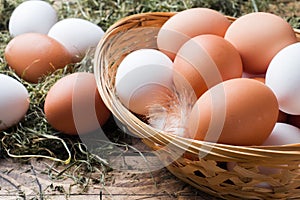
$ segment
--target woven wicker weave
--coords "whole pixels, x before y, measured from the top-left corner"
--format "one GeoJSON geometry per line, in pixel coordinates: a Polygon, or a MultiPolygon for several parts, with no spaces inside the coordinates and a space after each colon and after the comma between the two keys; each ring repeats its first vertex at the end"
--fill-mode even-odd
{"type": "MultiPolygon", "coordinates": [[[[300,173],[299,169],[300,159],[300,144],[287,145],[283,146],[253,146],[249,147],[218,144],[188,139],[157,131],[142,121],[136,116],[127,110],[118,100],[115,94],[114,81],[115,75],[119,64],[126,55],[135,50],[143,48],[157,48],[156,43],[156,38],[159,28],[175,13],[146,13],[129,16],[117,22],[109,28],[96,49],[94,70],[96,77],[99,91],[105,103],[115,116],[124,126],[124,130],[135,134],[141,138],[143,142],[154,150],[162,161],[173,174],[184,181],[201,190],[218,197],[229,199],[290,199],[288,198],[300,199],[300,173]],[[264,166],[282,169],[279,174],[265,175],[259,173],[258,166],[264,166]],[[228,162],[236,163],[235,167],[231,170],[227,170],[224,166],[228,162]],[[265,182],[271,187],[259,187],[258,185],[265,182]],[[207,155],[200,159],[199,155],[207,155]]],[[[300,31],[295,30],[296,36],[300,42],[300,31]]],[[[236,19],[228,17],[232,21],[236,19]]]]}

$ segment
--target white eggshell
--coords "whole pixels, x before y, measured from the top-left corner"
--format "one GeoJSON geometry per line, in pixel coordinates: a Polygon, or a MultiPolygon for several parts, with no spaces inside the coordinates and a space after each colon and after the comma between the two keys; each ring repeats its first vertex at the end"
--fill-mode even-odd
{"type": "Polygon", "coordinates": [[[21,34],[31,32],[35,32],[45,34],[47,34],[50,29],[57,21],[57,13],[55,9],[48,3],[44,1],[34,0],[26,1],[17,6],[13,12],[10,18],[9,25],[9,31],[11,36],[14,37],[21,34]]]}
{"type": "Polygon", "coordinates": [[[55,24],[49,31],[48,36],[49,36],[55,39],[65,46],[70,53],[74,59],[74,61],[78,61],[82,59],[90,48],[95,48],[104,34],[104,32],[101,27],[89,21],[83,19],[77,18],[68,18],[60,21],[55,24]]]}
{"type": "MultiPolygon", "coordinates": [[[[257,187],[263,188],[267,188],[271,189],[272,188],[270,184],[266,182],[262,182],[255,185],[257,187]]],[[[237,165],[236,162],[227,162],[227,170],[230,171],[234,171],[234,167],[237,165]]],[[[265,174],[266,171],[263,171],[263,169],[259,169],[264,167],[258,166],[258,168],[260,172],[260,173],[265,174]]],[[[272,170],[271,167],[270,170],[272,170]]],[[[266,170],[268,170],[267,168],[266,170]]]]}
{"type": "MultiPolygon", "coordinates": [[[[300,129],[296,127],[289,124],[283,123],[276,123],[272,132],[265,142],[262,144],[266,146],[273,145],[284,145],[296,143],[300,143],[300,129]]],[[[281,168],[273,168],[269,167],[259,166],[259,169],[262,174],[270,175],[273,174],[277,174],[281,172],[281,168]]]]}
{"type": "Polygon", "coordinates": [[[173,82],[173,64],[169,57],[163,53],[157,50],[153,49],[141,49],[133,52],[127,55],[120,64],[117,71],[115,83],[116,87],[116,92],[121,102],[128,108],[134,112],[141,114],[146,114],[144,113],[148,111],[146,107],[150,105],[156,101],[160,96],[164,96],[165,90],[171,90],[173,82]]]}
{"type": "Polygon", "coordinates": [[[268,68],[266,73],[266,77],[265,81],[267,86],[271,88],[275,94],[278,100],[280,110],[286,113],[296,115],[300,115],[300,69],[299,71],[300,64],[300,42],[288,46],[283,49],[275,55],[270,64],[268,68]]]}
{"type": "Polygon", "coordinates": [[[0,126],[0,130],[3,130],[8,128],[17,123],[23,118],[27,111],[29,107],[29,97],[28,92],[24,86],[21,83],[14,79],[6,75],[0,74],[0,126]]]}
{"type": "Polygon", "coordinates": [[[289,144],[300,143],[300,129],[296,127],[289,124],[283,123],[276,123],[274,128],[272,132],[265,142],[262,144],[267,146],[270,145],[284,145],[289,144]]]}

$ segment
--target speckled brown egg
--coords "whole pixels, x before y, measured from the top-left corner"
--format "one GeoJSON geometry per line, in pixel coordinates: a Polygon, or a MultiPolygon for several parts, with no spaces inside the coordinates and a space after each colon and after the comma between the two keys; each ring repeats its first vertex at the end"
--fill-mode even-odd
{"type": "Polygon", "coordinates": [[[110,115],[110,111],[106,107],[101,98],[98,92],[94,75],[92,73],[82,72],[78,72],[66,76],[57,81],[50,89],[46,97],[44,107],[45,115],[48,122],[52,127],[64,133],[73,135],[80,134],[84,134],[99,129],[107,121],[110,115]]]}
{"type": "Polygon", "coordinates": [[[270,88],[258,81],[246,78],[238,78],[225,81],[217,85],[210,89],[200,97],[194,106],[188,121],[189,137],[200,140],[236,145],[261,145],[267,138],[270,134],[277,121],[279,107],[276,97],[270,88]]]}
{"type": "Polygon", "coordinates": [[[9,65],[20,77],[29,82],[37,83],[39,79],[43,76],[47,75],[57,69],[65,67],[67,64],[71,63],[71,56],[62,44],[44,34],[36,33],[26,33],[17,36],[10,41],[6,47],[5,52],[5,58],[9,65]]]}

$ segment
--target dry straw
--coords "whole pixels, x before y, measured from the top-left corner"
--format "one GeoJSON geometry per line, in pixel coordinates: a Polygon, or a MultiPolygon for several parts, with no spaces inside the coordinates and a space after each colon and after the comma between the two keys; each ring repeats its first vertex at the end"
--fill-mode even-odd
{"type": "MultiPolygon", "coordinates": [[[[212,195],[223,198],[230,199],[300,199],[300,173],[299,169],[300,159],[300,144],[287,145],[283,146],[237,146],[213,143],[183,138],[178,136],[154,129],[126,109],[119,101],[115,93],[114,80],[118,66],[124,57],[129,53],[135,50],[143,48],[157,48],[156,43],[157,32],[164,22],[174,15],[174,13],[168,12],[153,12],[133,15],[122,19],[117,22],[110,27],[99,44],[96,51],[94,69],[97,79],[99,91],[105,103],[117,119],[121,121],[124,126],[124,130],[135,134],[140,137],[143,142],[154,150],[161,160],[172,173],[179,178],[195,187],[212,195]],[[267,175],[259,173],[259,166],[277,168],[281,169],[279,174],[275,174],[267,175]],[[235,163],[232,170],[227,170],[226,163],[235,163]]],[[[300,31],[295,30],[298,40],[300,40],[300,31]]],[[[228,17],[232,22],[234,18],[228,17]]]]}

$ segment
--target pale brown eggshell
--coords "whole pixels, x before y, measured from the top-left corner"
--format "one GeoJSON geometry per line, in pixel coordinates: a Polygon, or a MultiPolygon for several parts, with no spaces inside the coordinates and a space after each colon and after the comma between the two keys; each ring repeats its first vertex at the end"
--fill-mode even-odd
{"type": "Polygon", "coordinates": [[[225,81],[210,89],[200,97],[193,108],[188,122],[189,134],[190,137],[195,139],[234,145],[261,145],[267,138],[270,134],[277,121],[278,115],[278,102],[273,92],[265,85],[258,81],[246,78],[238,78],[225,81]],[[209,129],[216,128],[212,125],[220,127],[220,132],[208,132],[209,129]],[[219,92],[222,94],[213,94],[213,92],[219,92]],[[215,89],[219,86],[219,90],[215,89]],[[217,99],[214,97],[220,97],[217,99]]]}
{"type": "Polygon", "coordinates": [[[48,122],[52,127],[64,133],[72,135],[83,134],[93,131],[101,127],[108,119],[110,115],[110,111],[106,107],[101,98],[98,92],[94,75],[92,73],[82,72],[78,72],[66,76],[57,81],[50,89],[46,97],[44,107],[45,115],[48,122]]]}
{"type": "MultiPolygon", "coordinates": [[[[280,110],[279,109],[278,118],[277,122],[281,122],[283,123],[287,122],[288,116],[288,114],[280,110]]],[[[265,84],[265,78],[263,77],[252,77],[252,79],[259,81],[265,84]]]]}
{"type": "Polygon", "coordinates": [[[26,33],[17,36],[11,40],[8,44],[5,49],[5,58],[9,65],[20,77],[29,82],[37,83],[39,79],[43,76],[47,75],[57,69],[62,68],[71,63],[71,57],[67,50],[60,43],[55,40],[44,34],[36,33],[26,33]]]}
{"type": "Polygon", "coordinates": [[[225,34],[224,38],[230,42],[234,45],[241,55],[245,72],[255,74],[261,74],[266,72],[268,66],[272,59],[280,50],[289,45],[297,42],[296,36],[293,29],[289,23],[280,17],[276,15],[270,13],[260,12],[253,13],[247,14],[239,18],[230,25],[225,34]]]}
{"type": "Polygon", "coordinates": [[[223,37],[226,31],[230,24],[230,21],[221,13],[217,11],[211,9],[205,8],[192,8],[179,12],[170,18],[164,23],[159,32],[157,38],[157,42],[158,48],[166,54],[173,60],[175,57],[177,52],[182,45],[187,41],[193,37],[203,34],[214,34],[223,37]]]}
{"type": "Polygon", "coordinates": [[[235,47],[223,38],[222,37],[210,34],[197,36],[186,42],[179,50],[174,61],[174,84],[180,92],[181,87],[188,87],[189,84],[196,96],[199,97],[209,88],[223,81],[234,78],[239,78],[242,76],[243,68],[241,59],[239,54],[235,47]]]}

